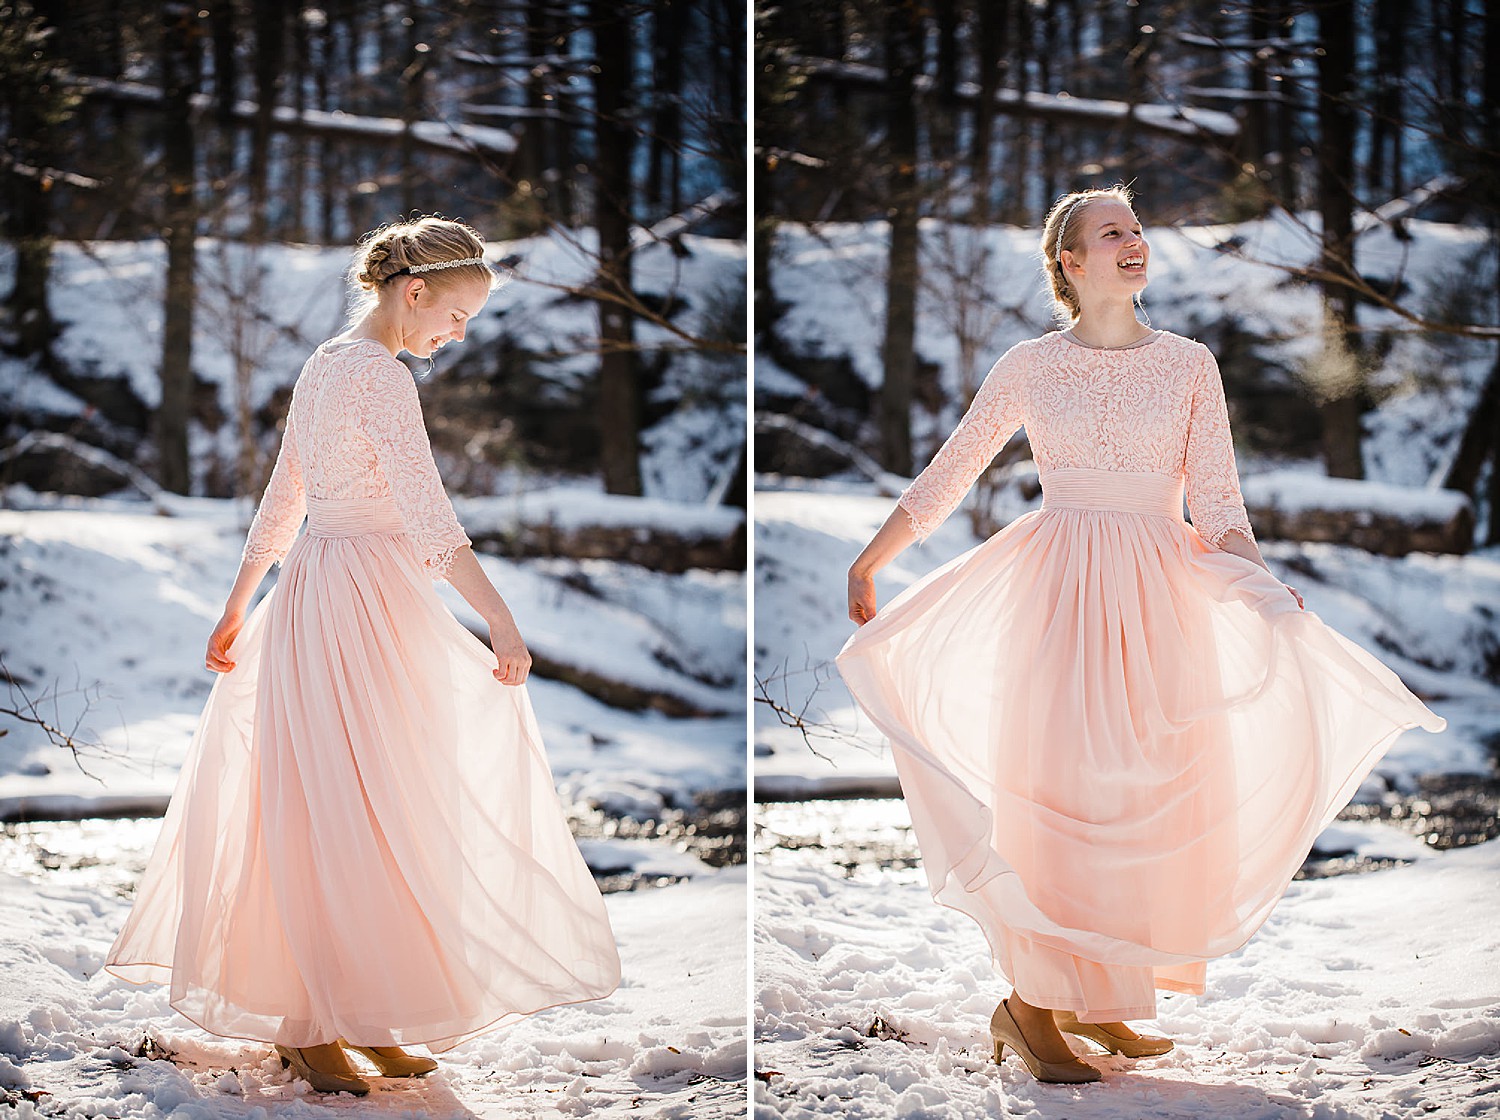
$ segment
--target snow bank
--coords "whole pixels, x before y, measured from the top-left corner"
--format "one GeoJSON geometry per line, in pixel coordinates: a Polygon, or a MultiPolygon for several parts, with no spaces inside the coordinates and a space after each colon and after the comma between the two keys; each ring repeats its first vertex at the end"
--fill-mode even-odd
{"type": "Polygon", "coordinates": [[[653,530],[669,531],[684,536],[725,536],[737,530],[744,522],[744,512],[738,508],[608,494],[599,491],[572,487],[530,489],[512,496],[455,499],[454,505],[467,532],[502,533],[520,524],[550,523],[561,529],[577,529],[590,526],[631,527],[645,532],[653,530]]]}
{"type": "Polygon", "coordinates": [[[1471,506],[1467,496],[1456,491],[1399,485],[1375,481],[1335,478],[1293,469],[1280,469],[1247,476],[1242,480],[1241,490],[1247,505],[1270,506],[1287,513],[1327,510],[1375,513],[1387,518],[1417,523],[1449,520],[1471,506]]]}

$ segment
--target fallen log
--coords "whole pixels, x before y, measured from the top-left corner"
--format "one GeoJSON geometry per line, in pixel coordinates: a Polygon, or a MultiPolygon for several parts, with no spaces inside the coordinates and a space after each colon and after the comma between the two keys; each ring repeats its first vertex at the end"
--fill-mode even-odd
{"type": "Polygon", "coordinates": [[[694,506],[681,503],[571,490],[544,490],[513,497],[456,499],[455,506],[460,520],[476,548],[508,558],[559,557],[624,561],[666,573],[679,573],[692,569],[744,571],[746,564],[746,525],[744,511],[728,506],[694,506]]]}
{"type": "Polygon", "coordinates": [[[1456,491],[1403,486],[1360,480],[1330,478],[1314,474],[1280,470],[1245,477],[1241,487],[1252,526],[1258,538],[1348,544],[1382,556],[1403,556],[1412,552],[1463,554],[1472,550],[1475,519],[1473,506],[1467,496],[1456,491]]]}

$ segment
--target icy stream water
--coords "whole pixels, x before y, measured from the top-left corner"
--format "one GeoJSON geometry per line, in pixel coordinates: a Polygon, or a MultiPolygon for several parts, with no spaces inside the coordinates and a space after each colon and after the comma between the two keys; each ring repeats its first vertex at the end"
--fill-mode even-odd
{"type": "MultiPolygon", "coordinates": [[[[642,820],[582,806],[568,807],[570,824],[601,892],[610,893],[671,885],[713,867],[725,867],[745,862],[744,799],[737,791],[700,795],[692,809],[666,809],[660,816],[642,820]]],[[[162,820],[156,817],[0,823],[0,873],[61,885],[83,885],[124,898],[131,898],[157,838],[162,820]]]]}
{"type": "MultiPolygon", "coordinates": [[[[1386,792],[1380,799],[1347,805],[1332,828],[1326,831],[1297,874],[1298,879],[1366,872],[1408,863],[1428,852],[1467,846],[1500,836],[1500,776],[1449,773],[1420,778],[1413,793],[1386,792]]],[[[858,798],[845,800],[808,800],[757,804],[754,816],[754,844],[757,858],[770,866],[821,868],[855,881],[872,881],[889,872],[918,869],[920,856],[904,802],[898,799],[858,798]]]]}

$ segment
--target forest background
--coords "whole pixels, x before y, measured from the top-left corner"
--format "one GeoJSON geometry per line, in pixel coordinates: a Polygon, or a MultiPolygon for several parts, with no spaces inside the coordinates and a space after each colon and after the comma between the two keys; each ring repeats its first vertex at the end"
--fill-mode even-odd
{"type": "MultiPolygon", "coordinates": [[[[1473,977],[1497,975],[1495,877],[1500,867],[1500,291],[1497,286],[1500,149],[1500,7],[1480,0],[1322,0],[1258,4],[1190,0],[816,0],[756,5],[754,55],[755,913],[757,1115],[1048,1117],[1460,1116],[1500,1109],[1500,990],[1473,977]],[[1017,342],[1056,328],[1036,244],[1046,211],[1066,190],[1127,183],[1152,250],[1142,318],[1209,346],[1225,379],[1244,499],[1266,562],[1324,621],[1380,658],[1449,723],[1443,734],[1405,731],[1314,847],[1267,925],[1242,949],[1210,963],[1205,994],[1161,993],[1155,1020],[1132,1025],[1176,1039],[1175,1052],[1148,1064],[1092,1054],[1106,1078],[1085,1095],[1035,1082],[1017,1063],[994,1064],[985,1022],[1008,989],[973,921],[933,903],[887,743],[854,706],[833,664],[848,634],[846,571],[950,432],[995,360],[1017,342]]],[[[1015,435],[939,530],[892,561],[875,580],[879,605],[1039,506],[1040,482],[1023,433],[1015,435]]],[[[995,634],[1019,666],[1033,653],[995,634]]]]}
{"type": "MultiPolygon", "coordinates": [[[[996,318],[1016,317],[1025,275],[997,289],[982,247],[961,247],[950,232],[919,252],[919,225],[949,231],[1002,223],[1037,229],[1053,200],[1067,190],[1125,181],[1137,193],[1147,230],[1277,220],[1296,227],[1307,250],[1300,259],[1264,259],[1284,283],[1315,290],[1326,313],[1316,352],[1271,385],[1252,366],[1276,365],[1226,310],[1208,333],[1245,415],[1238,426],[1250,448],[1320,457],[1330,477],[1364,478],[1361,422],[1383,392],[1376,374],[1399,334],[1423,333],[1434,342],[1496,338],[1495,240],[1500,163],[1500,16],[1493,5],[1465,0],[1350,0],[1273,4],[1203,3],[1198,0],[876,3],[760,4],[756,19],[756,326],[760,353],[820,390],[819,406],[766,405],[838,436],[853,435],[866,417],[876,426],[860,444],[887,470],[906,475],[926,461],[912,440],[911,408],[939,411],[948,387],[913,344],[919,293],[941,289],[958,350],[956,396],[967,400],[989,362],[996,318]],[[874,220],[886,222],[879,385],[862,387],[827,354],[809,354],[780,329],[790,297],[779,292],[778,230],[874,220]],[[1384,232],[1400,241],[1417,216],[1492,233],[1451,266],[1459,282],[1426,292],[1405,259],[1362,261],[1360,245],[1384,232]]],[[[1447,457],[1440,483],[1491,507],[1500,472],[1486,469],[1500,444],[1500,364],[1443,438],[1447,457]]],[[[763,427],[761,469],[778,470],[797,437],[763,427]]],[[[1254,261],[1258,249],[1228,230],[1210,242],[1221,253],[1254,261]]]]}
{"type": "MultiPolygon", "coordinates": [[[[0,215],[17,260],[4,303],[5,349],[91,406],[92,427],[73,417],[65,433],[137,465],[171,492],[254,493],[267,475],[283,393],[260,399],[254,385],[273,334],[300,328],[267,319],[270,259],[256,249],[283,245],[347,247],[369,229],[414,211],[462,216],[494,242],[546,237],[577,257],[572,277],[551,276],[526,246],[515,246],[521,279],[551,286],[550,301],[594,310],[592,337],[539,340],[502,330],[482,369],[466,362],[457,379],[490,382],[482,460],[597,474],[611,493],[641,493],[641,434],[688,394],[661,388],[676,354],[717,363],[691,395],[733,398],[743,383],[743,294],[730,282],[693,295],[642,271],[643,246],[688,258],[684,234],[742,240],[744,225],[744,11],[725,0],[620,4],[424,2],[104,3],[7,4],[0,25],[0,120],[5,136],[0,215]],[[109,363],[85,370],[58,348],[56,247],[115,243],[158,238],[165,249],[155,393],[111,383],[109,363]],[[203,334],[228,355],[233,393],[224,401],[205,383],[203,334]],[[235,455],[205,460],[191,431],[241,433],[235,455]],[[495,376],[502,349],[507,377],[495,376]]],[[[62,430],[43,408],[17,417],[10,422],[62,430]]],[[[473,443],[436,425],[439,451],[473,443]]],[[[451,388],[434,403],[475,407],[474,394],[453,401],[451,388]]],[[[712,456],[736,459],[735,432],[712,456]]],[[[12,461],[11,479],[34,477],[12,461]]]]}

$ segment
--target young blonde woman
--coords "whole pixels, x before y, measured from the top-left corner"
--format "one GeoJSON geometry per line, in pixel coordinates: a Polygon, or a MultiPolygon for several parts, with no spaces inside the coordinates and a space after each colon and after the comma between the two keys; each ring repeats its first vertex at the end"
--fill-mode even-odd
{"type": "Polygon", "coordinates": [[[1150,249],[1124,188],[1075,192],[1058,200],[1045,223],[1040,252],[1064,328],[1017,344],[996,362],[958,426],[849,570],[849,615],[859,626],[837,659],[855,699],[889,738],[934,899],[974,917],[987,937],[995,966],[1014,985],[989,1024],[997,1062],[1009,1046],[1040,1081],[1089,1082],[1102,1075],[1070,1050],[1064,1031],[1129,1057],[1166,1053],[1171,1040],[1138,1035],[1125,1020],[1154,1018],[1156,989],[1203,993],[1206,961],[1241,947],[1266,919],[1317,837],[1405,727],[1445,728],[1387,667],[1304,610],[1300,594],[1271,576],[1258,550],[1240,494],[1223,388],[1213,354],[1201,343],[1138,322],[1134,299],[1147,283],[1150,249]],[[912,585],[877,613],[872,576],[913,541],[926,538],[948,515],[1010,436],[1023,423],[1040,473],[1043,506],[912,585]]]}
{"type": "Polygon", "coordinates": [[[549,1006],[605,997],[619,985],[619,960],[602,898],[568,830],[525,689],[531,659],[506,605],[477,562],[436,471],[413,378],[398,353],[425,358],[464,335],[498,283],[478,234],[460,222],[429,217],[385,227],[366,237],[349,274],[361,304],[351,329],[317,347],[296,381],[274,470],[249,532],[237,578],[207,647],[206,666],[218,673],[129,917],[105,964],[127,980],[168,982],[171,1006],[209,1032],[272,1043],[284,1062],[321,1091],[368,1092],[343,1050],[358,1050],[386,1076],[424,1075],[437,1064],[400,1047],[422,1043],[435,1052],[549,1006]],[[447,579],[489,624],[489,650],[451,615],[433,588],[436,579],[447,579]],[[272,563],[281,564],[275,588],[246,616],[251,596],[272,563]]]}

